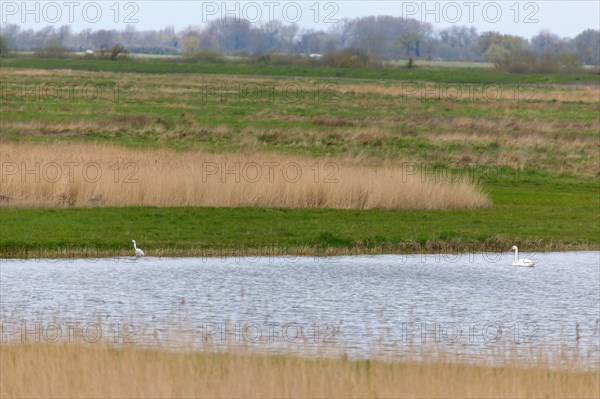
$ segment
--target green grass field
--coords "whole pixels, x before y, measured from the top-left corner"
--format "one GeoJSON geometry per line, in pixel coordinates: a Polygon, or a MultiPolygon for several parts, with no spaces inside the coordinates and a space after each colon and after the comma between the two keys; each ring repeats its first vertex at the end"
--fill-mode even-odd
{"type": "Polygon", "coordinates": [[[196,255],[206,253],[269,253],[271,247],[276,253],[387,253],[447,250],[456,251],[507,251],[511,244],[521,244],[525,250],[600,249],[600,195],[598,143],[599,116],[598,75],[585,74],[518,75],[470,68],[388,69],[342,69],[302,66],[277,66],[233,63],[213,64],[184,63],[167,60],[104,61],[75,59],[53,60],[24,58],[2,60],[2,125],[0,140],[7,142],[101,142],[137,148],[168,148],[184,151],[194,148],[215,152],[257,151],[309,156],[317,159],[341,157],[375,163],[388,160],[418,162],[422,167],[459,173],[472,172],[494,204],[489,208],[472,211],[414,211],[230,208],[147,208],[33,209],[0,207],[0,257],[91,255],[107,256],[129,254],[131,239],[136,239],[149,255],[196,255]],[[492,103],[479,98],[455,100],[423,99],[417,94],[402,98],[401,81],[414,81],[474,84],[490,83],[504,89],[506,97],[492,103]],[[77,98],[69,101],[25,100],[14,89],[20,85],[86,85],[106,88],[105,96],[94,101],[77,98]],[[300,97],[266,100],[241,100],[228,92],[204,91],[205,85],[216,80],[230,84],[301,85],[300,97]],[[509,92],[516,84],[535,84],[532,96],[516,101],[509,92]],[[323,94],[336,101],[322,101],[320,87],[333,84],[336,91],[323,94]],[[118,85],[119,102],[112,97],[118,85]]]}
{"type": "MultiPolygon", "coordinates": [[[[398,160],[422,163],[432,167],[499,166],[590,178],[600,172],[597,161],[598,99],[596,85],[518,84],[526,75],[501,74],[491,71],[418,71],[428,82],[341,78],[315,77],[270,76],[271,70],[245,65],[178,64],[191,69],[189,73],[124,73],[63,70],[55,71],[6,68],[20,60],[9,60],[2,73],[2,138],[16,142],[90,141],[138,147],[163,147],[180,150],[195,148],[215,152],[254,150],[317,157],[366,157],[372,160],[398,160]],[[485,86],[476,81],[501,82],[488,95],[496,100],[488,101],[484,94],[485,86]],[[435,83],[436,76],[460,85],[460,94],[454,101],[447,98],[459,91],[449,83],[435,83]],[[221,75],[205,74],[202,67],[212,68],[221,75]],[[225,75],[228,67],[236,76],[225,75]]],[[[165,61],[122,62],[75,60],[24,60],[26,66],[67,68],[88,62],[101,68],[123,67],[124,71],[163,68],[165,61]]],[[[572,79],[577,75],[537,75],[531,79],[557,80],[572,79]]],[[[320,74],[320,68],[308,68],[311,74],[320,74]]],[[[294,68],[279,67],[282,71],[292,74],[294,68]]],[[[356,70],[366,74],[379,72],[371,70],[356,70]]]]}
{"type": "Polygon", "coordinates": [[[246,75],[329,78],[340,78],[431,81],[438,82],[504,84],[522,83],[543,84],[599,84],[600,78],[597,74],[587,73],[565,74],[513,74],[505,72],[490,71],[489,68],[475,69],[470,63],[466,68],[459,63],[453,67],[448,64],[442,64],[444,67],[406,69],[403,62],[396,68],[386,69],[317,67],[309,65],[267,65],[256,63],[229,62],[207,63],[181,62],[181,60],[149,58],[138,58],[134,60],[111,61],[107,60],[90,60],[78,58],[66,59],[41,59],[33,57],[22,57],[2,60],[4,68],[26,68],[65,69],[90,71],[165,74],[207,74],[246,75]]]}

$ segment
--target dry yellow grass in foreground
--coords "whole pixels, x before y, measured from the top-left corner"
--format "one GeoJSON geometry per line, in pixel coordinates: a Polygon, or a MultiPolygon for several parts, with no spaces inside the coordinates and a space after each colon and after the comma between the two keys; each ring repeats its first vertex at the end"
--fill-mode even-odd
{"type": "Polygon", "coordinates": [[[199,151],[179,152],[164,150],[133,150],[120,147],[89,144],[21,144],[3,143],[0,147],[0,157],[2,165],[0,185],[0,205],[15,207],[58,207],[131,206],[135,205],[156,206],[275,207],[309,207],[355,209],[469,209],[489,205],[489,200],[467,176],[452,177],[446,174],[422,174],[416,164],[389,163],[382,165],[366,165],[353,160],[316,159],[257,153],[249,154],[211,154],[199,151]]]}
{"type": "Polygon", "coordinates": [[[9,344],[0,346],[0,396],[4,398],[69,397],[117,397],[121,398],[156,397],[278,397],[352,397],[375,398],[390,397],[465,398],[508,397],[512,398],[545,397],[597,398],[600,387],[600,378],[598,372],[570,371],[553,371],[542,364],[525,369],[516,364],[498,368],[452,363],[439,361],[421,363],[410,361],[400,363],[286,356],[190,352],[174,352],[127,347],[119,349],[98,345],[54,344],[9,344]]]}

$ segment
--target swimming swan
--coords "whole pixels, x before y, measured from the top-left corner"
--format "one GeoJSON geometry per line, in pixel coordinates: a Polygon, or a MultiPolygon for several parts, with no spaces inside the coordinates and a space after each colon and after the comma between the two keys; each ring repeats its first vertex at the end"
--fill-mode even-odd
{"type": "Polygon", "coordinates": [[[135,239],[134,241],[133,239],[132,241],[135,251],[135,256],[138,257],[143,257],[144,255],[143,249],[137,248],[135,239]]]}
{"type": "Polygon", "coordinates": [[[533,267],[537,262],[537,261],[524,258],[523,259],[519,259],[518,254],[518,250],[517,246],[512,246],[510,251],[514,251],[514,258],[512,264],[514,266],[529,267],[533,267]]]}

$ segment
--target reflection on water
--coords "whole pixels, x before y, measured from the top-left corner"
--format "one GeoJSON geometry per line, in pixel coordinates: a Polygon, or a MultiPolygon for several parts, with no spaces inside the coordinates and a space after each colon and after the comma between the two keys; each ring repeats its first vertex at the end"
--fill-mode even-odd
{"type": "Polygon", "coordinates": [[[184,333],[199,346],[209,340],[213,345],[241,343],[266,349],[288,347],[301,343],[317,349],[336,348],[360,356],[391,350],[396,352],[437,342],[462,353],[487,351],[497,353],[516,343],[529,349],[535,346],[576,348],[598,360],[599,347],[600,252],[521,254],[540,261],[536,268],[516,268],[511,266],[511,254],[491,254],[319,257],[180,258],[33,260],[0,260],[0,316],[3,338],[35,339],[36,322],[43,328],[41,339],[53,339],[60,333],[62,337],[79,330],[91,339],[101,333],[104,339],[124,342],[144,334],[159,340],[173,332],[184,333]],[[30,331],[22,335],[22,328],[30,331]]]}

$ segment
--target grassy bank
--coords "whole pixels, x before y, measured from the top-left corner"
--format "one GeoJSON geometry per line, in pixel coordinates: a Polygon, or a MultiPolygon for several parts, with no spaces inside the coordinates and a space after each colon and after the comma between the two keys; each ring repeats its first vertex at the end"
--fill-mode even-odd
{"type": "Polygon", "coordinates": [[[450,397],[473,398],[502,397],[520,398],[559,397],[596,398],[600,384],[598,372],[588,371],[552,370],[542,361],[534,362],[531,367],[524,369],[516,362],[500,368],[459,364],[440,361],[418,363],[410,360],[399,363],[320,358],[311,359],[294,356],[257,355],[225,353],[172,352],[131,347],[116,349],[98,345],[54,344],[17,344],[0,346],[0,365],[3,377],[0,381],[0,396],[16,398],[51,397],[300,397],[407,397],[446,398],[450,397]]]}
{"type": "Polygon", "coordinates": [[[530,251],[578,249],[600,249],[599,184],[597,180],[541,178],[526,184],[505,181],[487,185],[494,206],[478,210],[422,211],[249,208],[207,208],[187,207],[165,208],[141,207],[71,209],[33,209],[1,208],[1,223],[0,253],[1,257],[74,256],[110,256],[131,254],[131,240],[135,238],[148,255],[175,256],[237,254],[326,253],[384,253],[434,251],[506,251],[514,243],[530,251]]]}

